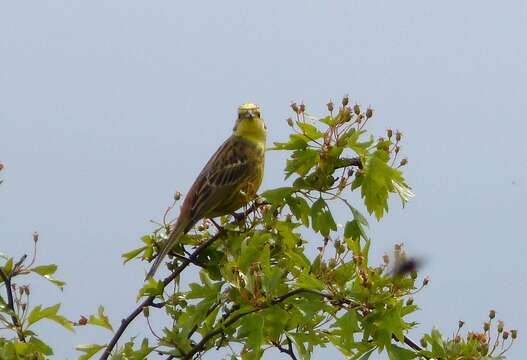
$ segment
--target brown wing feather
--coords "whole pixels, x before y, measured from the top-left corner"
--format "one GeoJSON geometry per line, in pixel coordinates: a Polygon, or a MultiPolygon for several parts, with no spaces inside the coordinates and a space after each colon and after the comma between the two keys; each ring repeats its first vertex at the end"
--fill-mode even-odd
{"type": "MultiPolygon", "coordinates": [[[[184,210],[188,211],[189,227],[192,227],[195,222],[204,217],[208,216],[213,217],[226,214],[221,210],[234,201],[233,198],[240,196],[239,191],[240,184],[250,181],[253,177],[258,177],[258,170],[259,164],[254,163],[259,157],[256,153],[250,154],[252,151],[256,152],[258,151],[254,145],[236,136],[231,136],[228,140],[224,142],[208,162],[191,188],[182,208],[182,216],[184,210]]],[[[232,205],[236,207],[231,211],[235,210],[240,206],[232,205]]]]}

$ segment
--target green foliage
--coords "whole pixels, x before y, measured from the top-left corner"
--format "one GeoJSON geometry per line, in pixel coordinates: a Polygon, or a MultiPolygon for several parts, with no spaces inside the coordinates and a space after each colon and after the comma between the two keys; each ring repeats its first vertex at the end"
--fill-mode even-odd
{"type": "MultiPolygon", "coordinates": [[[[139,305],[115,332],[102,306],[94,314],[74,322],[59,314],[60,305],[29,307],[30,286],[15,283],[23,276],[36,274],[62,289],[65,283],[54,278],[57,266],[53,264],[36,266],[24,257],[18,261],[0,252],[0,272],[4,293],[0,294],[0,324],[9,334],[0,333],[0,359],[46,359],[54,353],[36,332],[41,321],[52,321],[71,331],[76,326],[92,325],[108,329],[114,337],[106,344],[86,344],[77,346],[81,360],[88,360],[102,352],[101,359],[110,357],[114,360],[145,359],[156,353],[168,359],[190,359],[221,349],[230,353],[232,359],[259,359],[272,347],[293,359],[310,359],[315,348],[333,346],[349,359],[366,360],[375,352],[384,352],[389,359],[501,359],[517,337],[516,330],[506,331],[502,322],[492,323],[496,313],[492,311],[482,333],[460,334],[461,325],[452,339],[446,339],[435,328],[416,345],[408,335],[418,325],[407,318],[418,309],[411,297],[429,283],[427,277],[419,285],[416,271],[401,245],[395,244],[393,257],[386,255],[380,263],[369,257],[374,242],[368,234],[368,220],[358,208],[363,208],[378,220],[387,214],[392,194],[398,196],[404,205],[413,195],[401,171],[407,160],[398,160],[401,148],[402,134],[388,129],[385,137],[376,137],[367,132],[366,125],[373,118],[373,110],[350,105],[347,96],[335,114],[333,103],[328,104],[329,115],[316,120],[306,114],[304,105],[292,104],[295,119],[287,119],[293,131],[287,142],[276,142],[271,150],[288,152],[284,175],[287,182],[285,186],[267,190],[240,214],[222,217],[218,224],[205,220],[193,228],[171,251],[167,265],[171,275],[163,280],[148,279],[138,292],[139,305]],[[141,313],[144,317],[148,331],[123,343],[120,338],[127,326],[141,313]],[[164,326],[151,322],[150,313],[162,310],[168,319],[164,326]],[[189,283],[182,273],[199,267],[199,278],[189,283]],[[334,208],[342,204],[349,212],[340,218],[335,217],[334,208]],[[353,191],[360,193],[358,204],[350,202],[353,191]]],[[[122,255],[124,263],[134,260],[153,261],[170,229],[165,213],[162,223],[153,232],[142,237],[140,246],[122,255]]],[[[175,207],[179,194],[169,209],[175,207]]],[[[35,247],[39,237],[34,234],[35,247]]]]}
{"type": "MultiPolygon", "coordinates": [[[[227,216],[222,219],[220,232],[207,220],[197,226],[173,249],[172,258],[168,263],[169,270],[187,266],[200,266],[199,281],[184,285],[178,272],[173,287],[167,286],[168,282],[149,280],[139,292],[139,298],[161,304],[171,324],[153,331],[159,338],[154,351],[176,358],[189,359],[205,352],[223,348],[232,353],[233,358],[258,359],[272,346],[291,358],[310,359],[314,349],[333,345],[348,359],[367,359],[375,351],[385,352],[390,359],[430,358],[447,354],[448,341],[440,339],[441,347],[420,347],[407,337],[408,332],[417,325],[406,318],[418,309],[411,296],[421,290],[429,281],[417,286],[415,270],[395,274],[389,266],[390,258],[377,265],[368,257],[372,241],[367,233],[368,221],[358,208],[362,206],[379,221],[388,211],[391,193],[397,195],[404,205],[413,195],[405,181],[401,169],[407,162],[406,158],[397,162],[401,147],[402,133],[388,130],[387,137],[377,139],[366,131],[365,125],[373,116],[372,110],[361,111],[359,107],[342,106],[337,114],[331,114],[317,121],[305,114],[305,107],[292,104],[296,119],[287,119],[293,131],[287,142],[276,142],[271,150],[289,152],[284,173],[291,185],[264,191],[241,220],[227,216]],[[348,217],[340,220],[334,217],[333,208],[339,202],[349,209],[348,217]],[[349,198],[352,191],[359,191],[363,204],[351,204],[349,198]],[[193,249],[206,243],[206,248],[197,250],[193,262],[184,260],[193,249]],[[344,224],[342,231],[336,223],[344,224]]],[[[168,226],[164,220],[158,229],[142,238],[142,246],[123,255],[125,262],[135,259],[151,261],[167,236],[168,226]]],[[[396,265],[408,261],[401,246],[396,244],[393,257],[396,265]]],[[[113,352],[116,359],[124,356],[124,347],[113,352]]],[[[139,349],[127,356],[139,356],[139,349]]]]}

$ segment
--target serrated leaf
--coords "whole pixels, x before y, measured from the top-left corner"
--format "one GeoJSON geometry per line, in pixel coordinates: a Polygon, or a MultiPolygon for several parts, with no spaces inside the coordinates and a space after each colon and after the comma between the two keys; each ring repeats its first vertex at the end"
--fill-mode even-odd
{"type": "Polygon", "coordinates": [[[304,273],[300,273],[298,276],[297,281],[297,286],[300,288],[323,290],[325,287],[324,283],[320,280],[309,274],[304,273]]]}
{"type": "Polygon", "coordinates": [[[55,285],[62,289],[66,283],[51,276],[55,273],[57,269],[57,265],[53,264],[48,264],[50,265],[44,265],[35,267],[31,269],[31,271],[41,276],[55,285]]]}
{"type": "Polygon", "coordinates": [[[261,194],[261,197],[265,198],[266,200],[272,204],[276,205],[280,205],[281,204],[293,193],[294,189],[290,187],[283,187],[279,188],[268,190],[261,194]]]}
{"type": "Polygon", "coordinates": [[[129,261],[135,258],[140,254],[145,251],[146,248],[147,250],[147,246],[144,246],[139,248],[123,254],[121,256],[124,260],[123,259],[123,264],[125,264],[129,261]]]}
{"type": "Polygon", "coordinates": [[[315,126],[306,122],[298,122],[297,124],[298,126],[303,132],[307,137],[313,140],[317,140],[323,136],[323,133],[318,130],[315,126]]]}
{"type": "Polygon", "coordinates": [[[394,344],[391,345],[391,346],[387,348],[388,355],[390,360],[408,360],[415,359],[418,355],[413,351],[400,347],[394,344]]]}
{"type": "Polygon", "coordinates": [[[163,281],[159,280],[157,282],[154,278],[149,278],[148,280],[143,286],[140,290],[136,300],[138,300],[143,296],[157,296],[162,295],[164,290],[164,286],[163,281]]]}
{"type": "Polygon", "coordinates": [[[107,329],[113,332],[113,328],[109,321],[109,319],[104,313],[104,308],[102,305],[98,307],[98,314],[96,315],[91,315],[88,320],[88,324],[99,326],[107,329]]]}
{"type": "Polygon", "coordinates": [[[76,347],[76,350],[84,353],[84,355],[82,355],[77,359],[80,360],[87,360],[93,357],[98,352],[106,347],[106,345],[92,344],[81,344],[76,347]]]}
{"type": "Polygon", "coordinates": [[[5,264],[3,268],[3,271],[6,275],[7,276],[12,272],[13,268],[13,258],[9,258],[5,264]]]}
{"type": "Polygon", "coordinates": [[[296,173],[301,176],[305,176],[319,161],[320,157],[318,150],[310,149],[296,150],[287,161],[285,171],[286,175],[286,179],[294,173],[296,173]]]}
{"type": "Polygon", "coordinates": [[[56,304],[49,307],[43,309],[41,305],[36,306],[29,314],[27,319],[28,321],[28,325],[31,325],[43,319],[47,319],[55,322],[61,325],[65,328],[71,331],[75,331],[74,330],[72,323],[64,317],[58,314],[60,308],[60,304],[56,304]]]}

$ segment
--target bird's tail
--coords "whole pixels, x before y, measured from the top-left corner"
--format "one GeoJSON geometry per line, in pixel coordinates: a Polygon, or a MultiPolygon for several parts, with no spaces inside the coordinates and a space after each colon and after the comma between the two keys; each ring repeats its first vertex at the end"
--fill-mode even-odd
{"type": "Polygon", "coordinates": [[[185,232],[187,226],[183,223],[178,222],[171,233],[170,233],[169,237],[158,254],[153,264],[147,274],[145,279],[148,279],[154,276],[159,267],[164,259],[179,239],[185,232]]]}

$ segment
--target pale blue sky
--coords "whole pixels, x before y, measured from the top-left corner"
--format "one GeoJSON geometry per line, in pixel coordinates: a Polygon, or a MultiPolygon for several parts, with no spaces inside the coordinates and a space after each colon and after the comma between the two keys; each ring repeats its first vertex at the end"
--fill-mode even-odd
{"type": "MultiPolygon", "coordinates": [[[[186,191],[204,162],[231,130],[237,105],[248,100],[262,105],[272,142],[286,137],[290,100],[304,100],[314,114],[322,114],[327,100],[349,92],[353,101],[376,108],[373,129],[401,128],[405,135],[404,153],[410,158],[406,176],[417,195],[404,211],[395,200],[387,217],[378,224],[372,218],[373,256],[378,259],[397,242],[405,242],[408,251],[428,258],[423,274],[430,274],[432,284],[415,298],[422,309],[415,317],[423,325],[410,335],[415,339],[435,325],[449,334],[461,318],[477,330],[492,307],[507,324],[520,329],[520,340],[510,353],[510,359],[526,358],[527,311],[524,304],[527,281],[525,262],[527,255],[525,220],[527,192],[526,100],[527,84],[527,3],[523,1],[270,1],[257,3],[242,1],[74,1],[0,1],[0,159],[6,166],[0,191],[0,251],[18,256],[30,249],[33,229],[41,232],[40,261],[60,264],[58,276],[69,284],[61,294],[44,282],[33,281],[32,303],[63,303],[63,313],[72,318],[93,312],[102,303],[116,326],[131,310],[146,268],[137,263],[122,267],[120,254],[137,246],[139,237],[153,228],[147,220],[159,217],[176,189],[186,191]]],[[[55,359],[75,359],[74,344],[108,341],[109,333],[81,328],[74,337],[52,324],[42,329],[56,352],[55,359]]],[[[281,184],[282,157],[269,154],[264,188],[281,184]]],[[[125,335],[137,335],[144,329],[141,323],[125,335]]],[[[345,221],[347,213],[338,214],[345,221]]]]}

